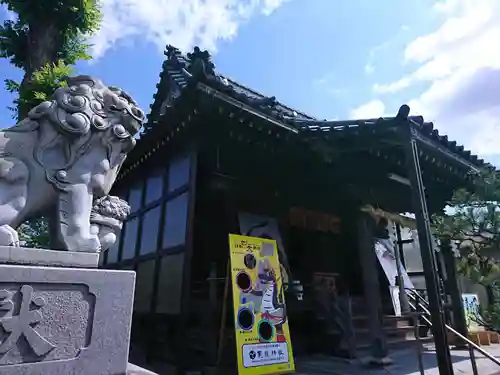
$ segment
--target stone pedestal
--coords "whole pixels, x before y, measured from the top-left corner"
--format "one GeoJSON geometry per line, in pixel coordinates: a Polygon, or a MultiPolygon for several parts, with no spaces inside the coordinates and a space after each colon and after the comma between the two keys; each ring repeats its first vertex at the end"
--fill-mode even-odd
{"type": "Polygon", "coordinates": [[[135,273],[131,271],[100,270],[96,268],[98,259],[94,254],[59,252],[21,248],[0,247],[0,375],[126,375],[127,368],[135,279],[135,273]]]}

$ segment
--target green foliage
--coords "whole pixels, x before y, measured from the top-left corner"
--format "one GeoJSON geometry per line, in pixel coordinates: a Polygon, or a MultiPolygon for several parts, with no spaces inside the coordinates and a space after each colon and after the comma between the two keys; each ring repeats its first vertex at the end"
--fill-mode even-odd
{"type": "Polygon", "coordinates": [[[16,21],[6,20],[3,25],[0,25],[0,57],[9,59],[11,64],[19,68],[23,69],[28,59],[28,36],[29,28],[19,20],[16,21]]]}
{"type": "Polygon", "coordinates": [[[91,60],[92,58],[87,52],[88,48],[92,45],[85,43],[85,38],[81,35],[75,35],[77,36],[70,37],[66,36],[64,42],[63,46],[61,50],[57,52],[57,59],[64,62],[64,64],[70,65],[74,65],[77,61],[82,60],[91,60]]]}
{"type": "Polygon", "coordinates": [[[31,109],[42,102],[48,100],[51,94],[58,88],[67,85],[66,78],[73,73],[73,67],[66,65],[62,60],[52,64],[48,64],[43,67],[32,75],[29,87],[24,87],[13,80],[7,79],[4,81],[5,87],[9,92],[19,94],[14,101],[15,106],[8,108],[14,112],[13,117],[16,118],[19,116],[18,110],[21,108],[31,109]]]}
{"type": "MultiPolygon", "coordinates": [[[[0,28],[0,57],[9,58],[13,65],[26,71],[30,71],[31,58],[30,53],[35,47],[37,39],[41,38],[43,33],[53,31],[52,50],[48,55],[52,57],[54,61],[61,60],[66,64],[72,65],[78,60],[91,58],[86,52],[89,45],[84,42],[85,37],[94,33],[99,29],[101,18],[100,5],[97,0],[46,0],[42,1],[36,0],[0,0],[0,3],[6,4],[9,10],[17,14],[17,21],[6,20],[0,28]]],[[[43,65],[50,61],[45,61],[43,65]]]]}
{"type": "Polygon", "coordinates": [[[52,93],[58,88],[67,85],[66,78],[72,74],[73,68],[67,65],[61,60],[60,60],[52,64],[47,64],[37,71],[33,73],[30,86],[30,90],[22,91],[20,93],[20,99],[30,104],[31,108],[37,105],[42,101],[47,100],[52,93]]]}
{"type": "Polygon", "coordinates": [[[500,293],[500,288],[494,282],[491,287],[493,291],[494,297],[493,295],[494,302],[490,304],[485,308],[481,308],[481,321],[479,323],[489,329],[492,329],[500,333],[500,302],[498,302],[498,298],[500,293]]]}
{"type": "Polygon", "coordinates": [[[486,309],[485,310],[482,314],[485,322],[487,322],[488,327],[490,327],[498,331],[500,330],[500,303],[494,303],[486,309]]]}
{"type": "Polygon", "coordinates": [[[458,189],[449,203],[449,212],[433,217],[433,225],[436,235],[440,238],[449,239],[455,243],[461,252],[458,267],[459,272],[476,283],[487,286],[491,284],[500,269],[498,262],[493,256],[496,252],[499,259],[500,255],[500,179],[497,172],[490,170],[485,170],[475,178],[474,190],[458,189]]]}
{"type": "Polygon", "coordinates": [[[39,218],[37,219],[30,220],[20,225],[18,230],[20,237],[20,241],[24,242],[23,246],[29,247],[40,248],[49,248],[50,244],[48,226],[47,222],[45,218],[39,218]]]}
{"type": "Polygon", "coordinates": [[[9,59],[12,64],[26,72],[23,81],[19,84],[8,79],[5,83],[8,91],[20,94],[15,100],[13,110],[20,117],[24,117],[30,109],[41,101],[64,81],[62,77],[71,73],[70,65],[74,65],[79,60],[87,60],[92,58],[87,52],[90,45],[86,43],[86,38],[98,30],[101,19],[100,4],[98,0],[0,0],[1,4],[7,5],[8,9],[17,15],[16,21],[7,20],[0,27],[0,57],[9,59]]]}
{"type": "Polygon", "coordinates": [[[7,5],[8,9],[16,14],[21,21],[27,24],[55,24],[61,30],[67,30],[74,33],[88,34],[97,31],[101,20],[100,5],[98,1],[94,0],[46,0],[42,1],[36,0],[0,0],[0,3],[7,5]]]}

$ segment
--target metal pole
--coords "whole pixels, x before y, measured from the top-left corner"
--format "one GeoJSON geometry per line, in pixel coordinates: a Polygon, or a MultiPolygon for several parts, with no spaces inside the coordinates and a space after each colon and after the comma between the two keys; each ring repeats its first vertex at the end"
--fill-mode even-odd
{"type": "Polygon", "coordinates": [[[422,344],[420,340],[420,320],[421,314],[419,306],[419,300],[417,297],[416,302],[416,311],[413,316],[414,332],[417,343],[417,355],[419,370],[421,375],[425,375],[424,367],[423,362],[423,355],[422,344]]]}
{"type": "Polygon", "coordinates": [[[419,152],[417,142],[413,134],[416,131],[406,118],[402,124],[405,128],[406,136],[404,140],[405,146],[405,152],[408,174],[411,185],[412,200],[416,218],[420,249],[429,301],[429,309],[431,314],[432,326],[432,331],[435,343],[438,366],[440,375],[453,375],[454,373],[446,334],[442,303],[439,292],[436,271],[436,262],[431,234],[430,221],[425,196],[425,190],[423,182],[419,157],[419,152]]]}
{"type": "MultiPolygon", "coordinates": [[[[451,327],[445,324],[445,328],[450,332],[456,336],[456,337],[464,342],[468,343],[469,347],[471,347],[496,364],[500,366],[500,360],[496,358],[471,341],[466,337],[462,335],[457,331],[451,327]]],[[[422,315],[422,319],[429,325],[432,326],[432,322],[425,316],[427,315],[422,315]]],[[[430,315],[430,312],[424,307],[426,306],[422,306],[422,310],[428,315],[430,315]]]]}
{"type": "Polygon", "coordinates": [[[476,360],[474,351],[474,347],[471,345],[469,345],[469,351],[471,363],[472,368],[473,372],[473,375],[478,375],[477,363],[476,360]]]}

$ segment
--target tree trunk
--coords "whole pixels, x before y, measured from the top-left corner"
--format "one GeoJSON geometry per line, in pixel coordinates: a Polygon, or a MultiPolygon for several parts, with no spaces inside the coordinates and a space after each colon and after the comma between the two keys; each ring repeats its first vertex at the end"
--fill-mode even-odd
{"type": "Polygon", "coordinates": [[[493,287],[490,285],[486,285],[485,288],[487,296],[487,301],[488,307],[491,307],[495,302],[495,296],[493,287]]]}
{"type": "MultiPolygon", "coordinates": [[[[62,34],[55,24],[41,24],[34,23],[29,25],[27,60],[25,66],[25,74],[21,83],[20,92],[25,92],[30,89],[31,82],[33,73],[40,69],[47,64],[56,62],[57,58],[57,53],[61,46],[62,42],[62,34]]],[[[31,109],[26,105],[21,102],[18,106],[18,120],[25,118],[31,109]]]]}

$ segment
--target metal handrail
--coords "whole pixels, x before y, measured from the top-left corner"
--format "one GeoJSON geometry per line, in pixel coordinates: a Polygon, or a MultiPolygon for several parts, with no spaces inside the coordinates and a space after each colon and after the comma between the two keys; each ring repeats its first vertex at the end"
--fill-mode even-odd
{"type": "MultiPolygon", "coordinates": [[[[500,367],[500,360],[499,360],[484,350],[466,337],[461,334],[450,326],[445,323],[445,328],[456,336],[464,342],[468,344],[473,368],[473,373],[476,375],[478,374],[473,349],[477,350],[480,353],[485,357],[489,359],[500,367]]],[[[420,300],[424,301],[427,306],[428,302],[421,296],[417,293],[411,289],[407,289],[407,295],[416,300],[416,306],[411,302],[409,301],[410,306],[418,313],[419,301],[420,300]]],[[[431,315],[429,310],[423,305],[421,305],[425,314],[426,315],[422,314],[421,317],[431,328],[433,323],[427,317],[431,315]]]]}

